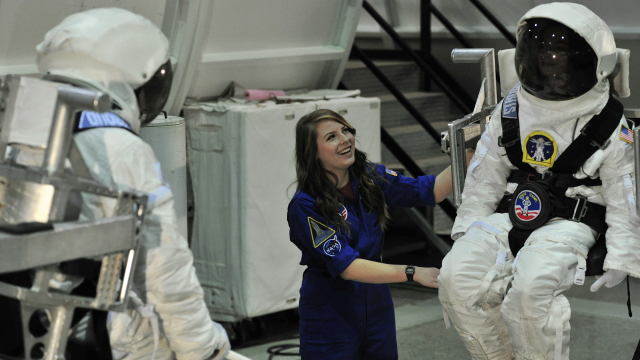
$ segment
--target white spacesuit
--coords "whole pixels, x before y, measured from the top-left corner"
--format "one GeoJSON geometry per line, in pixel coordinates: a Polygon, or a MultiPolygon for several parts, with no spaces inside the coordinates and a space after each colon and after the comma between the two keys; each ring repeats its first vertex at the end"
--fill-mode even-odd
{"type": "MultiPolygon", "coordinates": [[[[45,79],[68,83],[105,92],[114,100],[113,113],[101,114],[86,112],[79,118],[78,131],[74,139],[94,179],[105,185],[116,188],[137,190],[149,194],[149,209],[143,224],[142,244],[132,288],[135,308],[124,313],[110,313],[108,325],[114,358],[119,359],[156,359],[210,359],[217,349],[216,359],[224,358],[229,349],[229,342],[223,328],[211,320],[203,299],[203,292],[193,266],[193,257],[186,240],[178,233],[171,190],[162,175],[159,164],[151,148],[136,135],[143,121],[150,121],[159,113],[167,99],[172,79],[168,41],[158,28],[145,18],[122,9],[111,8],[92,10],[71,15],[47,33],[44,40],[37,48],[37,64],[45,79]]],[[[115,202],[111,199],[83,194],[84,202],[80,218],[93,219],[113,215],[115,202]]]]}
{"type": "Polygon", "coordinates": [[[525,226],[545,211],[538,196],[531,196],[531,187],[508,197],[511,214],[496,212],[505,192],[514,193],[519,185],[507,181],[511,173],[518,171],[507,154],[506,147],[513,146],[521,151],[521,163],[533,169],[525,178],[546,178],[542,174],[549,170],[581,133],[591,118],[602,113],[610,98],[609,77],[615,66],[616,48],[611,31],[601,19],[581,4],[553,3],[532,8],[519,22],[517,30],[516,68],[521,82],[496,109],[478,145],[467,176],[462,200],[452,232],[455,244],[444,260],[439,278],[439,297],[447,316],[455,326],[473,359],[569,359],[570,308],[568,300],[561,294],[575,283],[582,284],[588,251],[595,244],[598,232],[583,222],[568,220],[596,211],[598,204],[606,207],[606,243],[608,251],[604,264],[605,275],[591,288],[593,292],[603,284],[609,287],[616,285],[628,274],[640,278],[640,221],[635,210],[632,144],[621,137],[621,130],[630,127],[620,111],[612,121],[615,129],[606,142],[572,174],[565,174],[565,182],[574,184],[563,188],[566,201],[577,204],[565,218],[551,214],[549,221],[534,229],[523,230],[525,241],[519,252],[510,245],[513,224],[525,226]],[[519,126],[515,145],[506,143],[507,115],[514,115],[519,126]],[[586,213],[579,211],[586,200],[590,207],[586,213]],[[589,185],[591,180],[599,178],[602,185],[589,185]]]}

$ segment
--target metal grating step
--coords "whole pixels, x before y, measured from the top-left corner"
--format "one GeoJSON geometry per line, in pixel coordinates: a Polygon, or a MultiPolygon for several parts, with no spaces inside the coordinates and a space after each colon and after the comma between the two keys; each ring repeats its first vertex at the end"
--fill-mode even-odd
{"type": "MultiPolygon", "coordinates": [[[[437,175],[444,170],[450,165],[450,159],[449,155],[440,153],[439,155],[428,158],[417,159],[413,158],[415,162],[425,174],[433,175],[437,175]]],[[[433,214],[434,226],[434,231],[441,236],[443,234],[450,235],[451,230],[454,222],[438,207],[436,207],[433,214]]],[[[394,159],[394,162],[383,162],[386,167],[396,170],[404,170],[404,166],[394,159]]],[[[407,176],[412,176],[405,170],[403,173],[407,176]]],[[[451,194],[448,199],[453,202],[453,197],[451,194]]],[[[386,150],[383,144],[383,151],[386,150]]]]}
{"type": "MultiPolygon", "coordinates": [[[[448,113],[449,107],[449,102],[445,95],[441,93],[423,92],[409,92],[403,94],[428,122],[433,123],[445,121],[449,121],[450,117],[448,113]]],[[[379,96],[381,103],[381,122],[383,126],[388,127],[407,125],[414,125],[418,123],[404,107],[393,95],[383,95],[379,96]]]]}
{"type": "MultiPolygon", "coordinates": [[[[363,96],[376,96],[388,94],[389,92],[386,88],[371,72],[363,63],[357,60],[350,60],[347,64],[341,81],[350,89],[360,89],[363,96]]],[[[401,92],[408,92],[419,91],[420,87],[421,71],[413,62],[389,61],[376,61],[375,63],[380,69],[393,83],[401,92]]]]}

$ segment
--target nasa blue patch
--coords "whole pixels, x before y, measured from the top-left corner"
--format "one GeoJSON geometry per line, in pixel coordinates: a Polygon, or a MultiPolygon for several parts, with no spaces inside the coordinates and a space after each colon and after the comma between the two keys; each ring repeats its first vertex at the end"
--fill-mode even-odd
{"type": "Polygon", "coordinates": [[[516,217],[520,220],[526,222],[532,221],[538,217],[542,208],[542,202],[540,197],[534,192],[530,190],[522,190],[518,195],[514,204],[516,217]]]}
{"type": "Polygon", "coordinates": [[[339,253],[341,250],[341,245],[339,241],[337,239],[337,235],[335,235],[330,239],[326,241],[325,242],[323,247],[324,253],[332,257],[339,253]]]}
{"type": "Polygon", "coordinates": [[[339,203],[339,211],[338,211],[341,216],[342,216],[344,220],[347,220],[348,216],[348,213],[346,208],[343,204],[339,203]]]}
{"type": "Polygon", "coordinates": [[[517,91],[521,83],[518,83],[509,93],[503,100],[502,109],[502,117],[507,118],[513,119],[517,119],[517,91]]]}
{"type": "Polygon", "coordinates": [[[103,127],[118,127],[127,129],[131,130],[130,125],[116,114],[108,112],[104,113],[100,113],[88,111],[82,111],[78,127],[79,130],[103,127]]]}
{"type": "Polygon", "coordinates": [[[388,169],[386,169],[386,173],[391,175],[393,176],[397,176],[397,173],[395,171],[388,169]]]}
{"type": "Polygon", "coordinates": [[[523,155],[522,162],[549,167],[553,167],[557,152],[557,145],[552,136],[542,131],[536,131],[528,135],[523,142],[523,155]]]}

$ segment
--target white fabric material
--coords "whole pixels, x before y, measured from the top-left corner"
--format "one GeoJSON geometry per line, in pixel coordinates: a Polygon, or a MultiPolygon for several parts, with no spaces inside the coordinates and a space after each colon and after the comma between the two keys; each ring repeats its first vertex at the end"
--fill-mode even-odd
{"type": "MultiPolygon", "coordinates": [[[[562,293],[573,285],[578,263],[582,257],[565,244],[550,240],[549,230],[539,229],[533,232],[526,245],[519,253],[517,263],[509,250],[508,235],[511,224],[506,214],[494,214],[481,221],[502,231],[497,235],[481,226],[471,227],[465,236],[456,241],[450,253],[445,257],[439,278],[439,298],[453,325],[458,331],[471,354],[472,359],[528,359],[554,359],[558,348],[561,353],[560,359],[568,359],[569,351],[568,347],[570,310],[568,302],[562,293]],[[506,293],[507,286],[511,281],[511,289],[506,293]]],[[[583,230],[583,236],[590,237],[590,232],[583,230]]]]}
{"type": "Polygon", "coordinates": [[[625,189],[629,206],[630,212],[633,217],[638,217],[634,192],[635,189],[631,175],[627,174],[623,176],[623,182],[625,189]]]}
{"type": "Polygon", "coordinates": [[[629,274],[623,271],[615,270],[608,270],[591,286],[590,291],[594,292],[598,291],[602,285],[608,288],[614,287],[624,280],[629,274]]]}
{"type": "MultiPolygon", "coordinates": [[[[140,314],[144,318],[148,319],[150,323],[152,329],[154,345],[151,360],[154,360],[156,355],[159,344],[159,328],[158,317],[154,310],[154,304],[144,304],[140,298],[136,295],[134,291],[129,291],[129,299],[133,304],[135,308],[140,314]]],[[[120,350],[115,352],[118,354],[121,354],[120,350]]]]}
{"type": "Polygon", "coordinates": [[[138,104],[133,90],[142,85],[152,77],[158,68],[169,59],[169,41],[155,25],[145,18],[123,9],[113,8],[100,8],[86,11],[70,15],[46,34],[44,40],[37,47],[37,64],[40,72],[49,76],[56,76],[61,80],[82,86],[87,86],[107,93],[123,109],[117,113],[132,126],[134,132],[138,132],[140,125],[138,104]]]}
{"type": "Polygon", "coordinates": [[[214,323],[214,326],[220,336],[216,350],[218,351],[216,355],[210,359],[212,360],[221,360],[225,359],[230,352],[230,342],[227,334],[225,329],[218,323],[214,323]]]}
{"type": "MultiPolygon", "coordinates": [[[[569,359],[570,306],[562,293],[581,280],[587,252],[595,243],[596,233],[586,225],[562,219],[554,219],[533,232],[514,261],[508,245],[508,233],[511,223],[507,214],[494,214],[495,209],[506,190],[513,191],[506,179],[513,168],[503,149],[496,151],[498,137],[502,135],[500,103],[490,121],[473,158],[482,159],[467,175],[464,191],[452,232],[456,241],[450,253],[445,257],[439,278],[439,297],[452,323],[458,330],[473,359],[536,359],[569,359]],[[499,271],[498,253],[507,254],[504,270],[499,271]],[[511,288],[505,296],[506,286],[512,278],[511,288]],[[501,229],[500,234],[490,231],[491,227],[501,229]],[[489,226],[476,226],[480,222],[489,226]]],[[[609,227],[606,234],[608,254],[604,266],[605,270],[620,270],[640,278],[640,221],[632,216],[623,177],[627,176],[633,181],[633,150],[631,145],[620,139],[619,127],[627,121],[622,117],[619,125],[610,138],[610,145],[591,156],[574,176],[578,178],[600,177],[603,186],[568,188],[566,196],[584,195],[589,201],[607,206],[606,220],[609,227]]],[[[557,147],[556,159],[563,153],[590,119],[604,108],[609,96],[608,82],[599,74],[599,83],[591,90],[578,98],[556,102],[539,100],[520,87],[517,91],[520,125],[520,141],[535,131],[543,131],[555,139],[557,147]]],[[[615,44],[609,29],[603,22],[581,5],[554,3],[540,6],[527,13],[523,19],[538,17],[551,18],[572,27],[592,45],[600,60],[615,53],[615,44]]],[[[599,60],[599,70],[607,72],[608,62],[599,60]]],[[[542,174],[548,167],[534,164],[535,170],[542,174]]]]}
{"type": "MultiPolygon", "coordinates": [[[[153,304],[159,320],[160,339],[157,348],[156,359],[205,359],[211,356],[218,346],[221,336],[215,329],[203,300],[203,292],[193,267],[193,257],[185,239],[178,234],[173,202],[173,195],[169,192],[158,198],[145,216],[142,233],[142,248],[139,254],[132,288],[140,297],[142,303],[153,304]]],[[[74,137],[78,147],[94,178],[105,185],[122,189],[132,189],[148,193],[164,187],[162,179],[158,176],[154,165],[157,161],[150,147],[139,138],[126,130],[115,128],[100,128],[79,133],[74,137]]],[[[138,309],[114,314],[109,324],[111,347],[119,352],[129,354],[125,359],[148,359],[152,356],[155,346],[152,323],[138,309]]],[[[113,215],[115,203],[112,199],[83,194],[84,204],[81,215],[82,219],[94,219],[113,215]]]]}

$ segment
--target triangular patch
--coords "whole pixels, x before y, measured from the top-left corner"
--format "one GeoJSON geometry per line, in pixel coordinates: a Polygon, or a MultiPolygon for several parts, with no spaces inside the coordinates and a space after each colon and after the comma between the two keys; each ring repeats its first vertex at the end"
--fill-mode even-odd
{"type": "Polygon", "coordinates": [[[335,234],[335,230],[334,230],[312,218],[308,216],[308,221],[311,235],[314,247],[315,248],[319,247],[319,246],[333,235],[335,234]]]}

